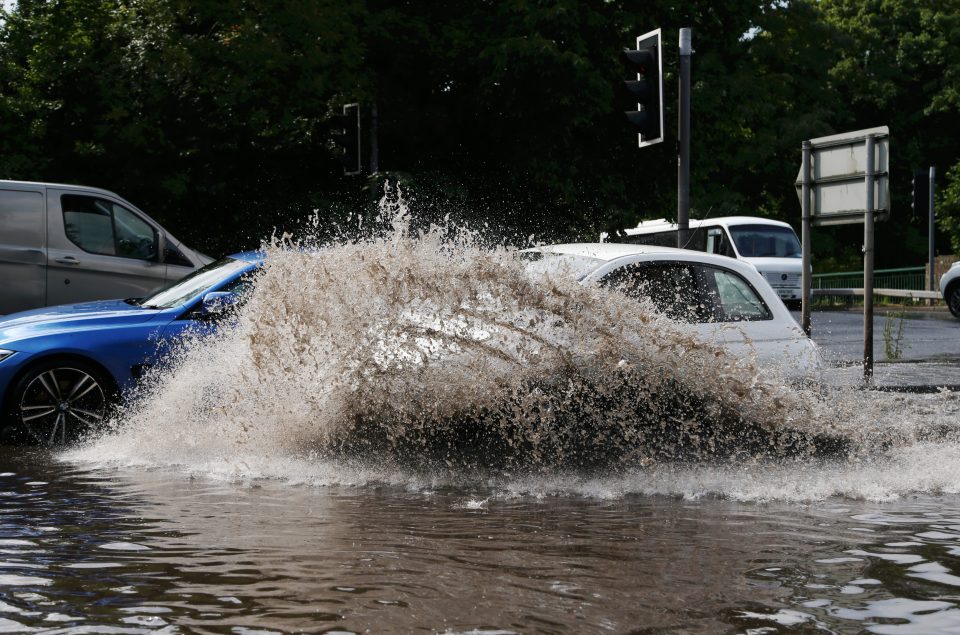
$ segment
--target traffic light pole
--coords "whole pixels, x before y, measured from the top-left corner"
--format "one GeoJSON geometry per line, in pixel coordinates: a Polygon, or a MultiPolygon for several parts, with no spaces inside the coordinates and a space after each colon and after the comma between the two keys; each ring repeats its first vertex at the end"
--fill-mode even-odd
{"type": "Polygon", "coordinates": [[[935,265],[935,221],[934,198],[935,176],[935,166],[929,168],[928,194],[929,193],[928,203],[929,213],[928,238],[928,261],[929,270],[928,277],[928,290],[932,291],[936,290],[935,273],[934,269],[935,265]]]}
{"type": "Polygon", "coordinates": [[[692,49],[690,28],[681,28],[679,34],[679,82],[678,177],[678,205],[677,212],[678,234],[678,247],[683,248],[688,244],[690,200],[689,193],[690,169],[690,93],[691,59],[692,49]]]}
{"type": "Polygon", "coordinates": [[[370,107],[370,147],[369,170],[371,175],[376,175],[379,171],[379,146],[378,133],[379,121],[377,104],[374,100],[370,107]]]}

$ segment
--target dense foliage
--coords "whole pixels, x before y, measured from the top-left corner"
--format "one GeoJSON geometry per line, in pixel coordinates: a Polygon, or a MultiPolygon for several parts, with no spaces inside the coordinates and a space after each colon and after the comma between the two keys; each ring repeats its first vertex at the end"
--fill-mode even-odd
{"type": "MultiPolygon", "coordinates": [[[[886,123],[891,129],[893,220],[878,229],[880,267],[913,264],[925,260],[926,216],[909,213],[911,171],[933,165],[952,178],[942,182],[942,227],[960,244],[960,0],[716,0],[679,3],[663,0],[529,0],[420,2],[379,0],[18,0],[0,23],[0,178],[77,182],[113,189],[133,201],[188,242],[215,254],[253,245],[274,227],[289,228],[318,208],[327,227],[370,205],[384,176],[400,180],[418,198],[420,213],[489,223],[508,237],[585,238],[647,218],[676,215],[676,35],[679,26],[693,27],[694,47],[692,202],[695,216],[743,213],[799,221],[799,204],[794,189],[802,139],[886,123]],[[668,115],[666,142],[640,150],[621,118],[613,87],[627,75],[616,57],[637,35],[657,26],[664,29],[668,115]],[[376,107],[380,174],[364,178],[344,176],[330,144],[333,115],[352,100],[376,107]]],[[[855,227],[814,232],[820,267],[857,265],[860,229],[855,227]]]]}

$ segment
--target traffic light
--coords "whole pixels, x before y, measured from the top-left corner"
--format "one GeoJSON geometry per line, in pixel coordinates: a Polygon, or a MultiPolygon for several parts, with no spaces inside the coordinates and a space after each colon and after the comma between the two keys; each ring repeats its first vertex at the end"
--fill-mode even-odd
{"type": "Polygon", "coordinates": [[[360,108],[358,103],[351,103],[343,106],[343,114],[334,117],[333,133],[332,138],[336,147],[337,157],[344,166],[344,174],[349,175],[360,174],[362,165],[360,115],[360,108]]]}
{"type": "Polygon", "coordinates": [[[625,111],[626,120],[639,134],[639,147],[663,142],[663,91],[661,30],[657,29],[637,38],[637,46],[636,50],[624,49],[620,60],[631,70],[636,72],[636,78],[623,82],[623,91],[629,100],[636,103],[636,109],[625,111]]]}
{"type": "Polygon", "coordinates": [[[929,173],[925,171],[915,171],[913,174],[912,184],[911,213],[914,218],[918,215],[924,219],[926,217],[929,204],[929,173]]]}

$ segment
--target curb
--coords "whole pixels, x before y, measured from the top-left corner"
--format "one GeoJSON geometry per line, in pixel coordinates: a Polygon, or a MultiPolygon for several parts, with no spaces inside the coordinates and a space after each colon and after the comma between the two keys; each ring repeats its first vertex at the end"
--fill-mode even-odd
{"type": "MultiPolygon", "coordinates": [[[[927,320],[932,319],[948,321],[960,321],[952,315],[946,307],[937,307],[927,308],[911,307],[906,309],[902,308],[884,307],[881,308],[874,306],[874,316],[902,313],[905,319],[920,320],[927,320]]],[[[823,313],[846,313],[863,314],[862,306],[848,309],[843,308],[829,309],[819,309],[813,312],[814,314],[823,313]]]]}

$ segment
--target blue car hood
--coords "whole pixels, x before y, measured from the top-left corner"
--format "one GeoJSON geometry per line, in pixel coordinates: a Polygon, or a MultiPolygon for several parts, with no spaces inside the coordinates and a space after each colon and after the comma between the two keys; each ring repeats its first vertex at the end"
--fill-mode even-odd
{"type": "Polygon", "coordinates": [[[141,308],[118,299],[42,308],[13,314],[0,318],[0,345],[9,341],[74,330],[135,324],[150,321],[161,311],[141,308]]]}

